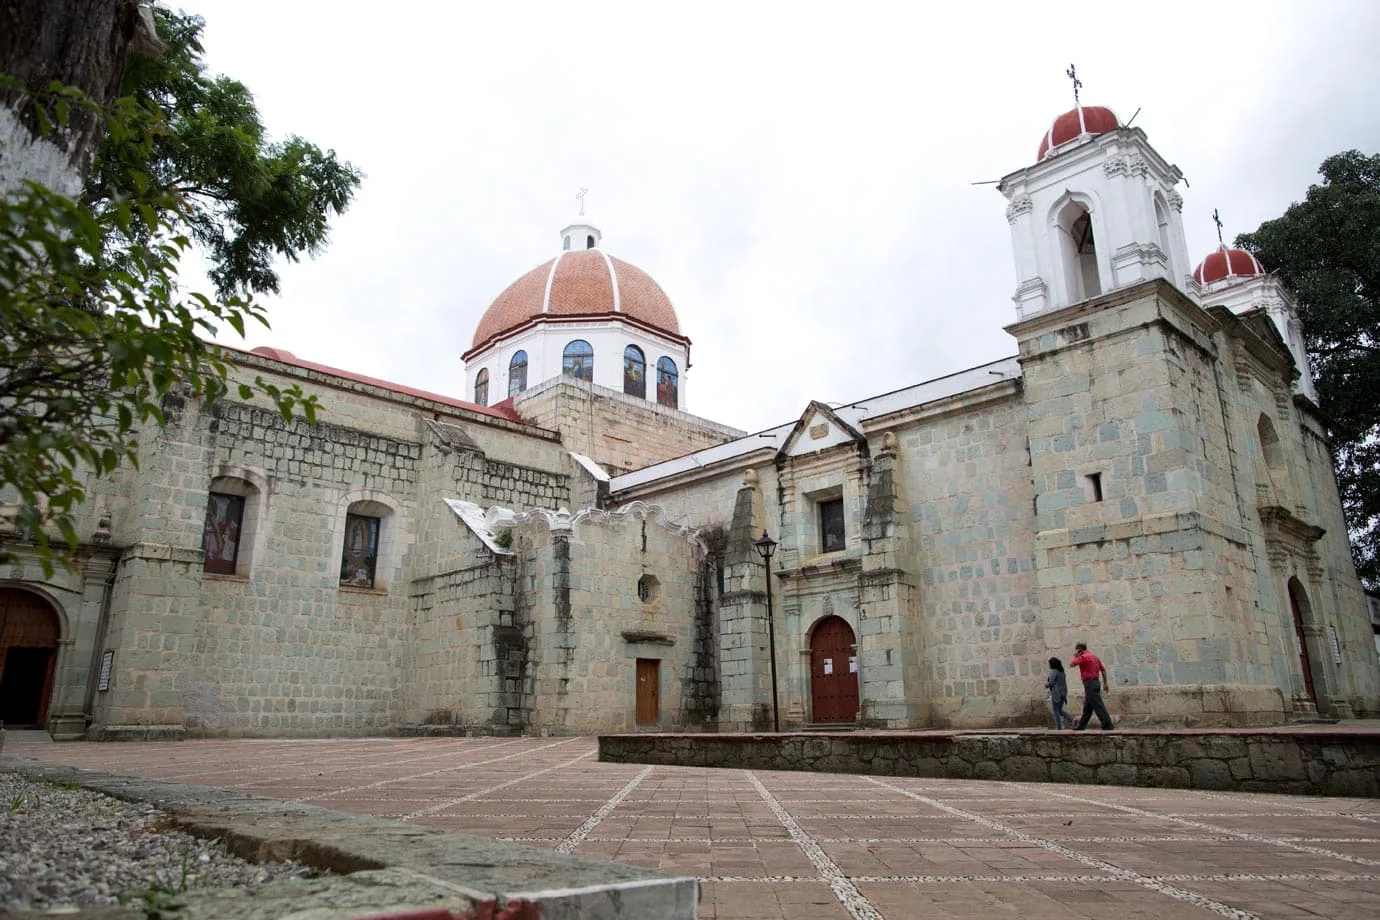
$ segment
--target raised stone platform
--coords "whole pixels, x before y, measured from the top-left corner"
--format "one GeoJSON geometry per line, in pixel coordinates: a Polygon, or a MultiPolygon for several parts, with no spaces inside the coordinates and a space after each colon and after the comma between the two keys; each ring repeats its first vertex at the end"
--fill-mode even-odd
{"type": "Polygon", "coordinates": [[[753,734],[612,734],[599,736],[599,760],[611,762],[941,778],[1049,782],[1380,797],[1380,723],[1356,721],[1331,725],[1296,725],[1257,729],[1187,729],[1063,732],[1044,730],[990,731],[919,731],[753,734]]]}

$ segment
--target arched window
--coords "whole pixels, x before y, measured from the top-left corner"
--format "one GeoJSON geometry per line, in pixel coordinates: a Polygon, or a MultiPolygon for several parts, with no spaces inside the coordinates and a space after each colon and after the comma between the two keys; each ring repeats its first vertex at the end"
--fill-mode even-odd
{"type": "Polygon", "coordinates": [[[563,251],[568,251],[571,247],[571,237],[567,234],[563,239],[563,251]]]}
{"type": "Polygon", "coordinates": [[[1065,289],[1069,305],[1102,294],[1091,215],[1088,210],[1078,202],[1069,202],[1061,212],[1058,219],[1059,244],[1064,273],[1065,289]]]}
{"type": "Polygon", "coordinates": [[[585,340],[574,340],[565,347],[563,354],[563,373],[578,379],[592,382],[594,359],[592,346],[585,340]]]}
{"type": "Polygon", "coordinates": [[[474,402],[478,405],[487,407],[489,387],[489,375],[487,367],[479,370],[475,380],[474,391],[474,402]]]}
{"type": "Polygon", "coordinates": [[[1262,452],[1268,468],[1271,472],[1283,472],[1285,467],[1282,448],[1277,433],[1270,419],[1262,413],[1258,420],[1257,428],[1262,452]]]}
{"type": "Polygon", "coordinates": [[[678,372],[676,364],[670,357],[661,357],[657,364],[657,402],[668,407],[678,408],[678,372]]]}
{"type": "Polygon", "coordinates": [[[244,509],[246,496],[216,489],[226,489],[239,483],[223,481],[213,485],[208,497],[208,502],[203,531],[204,571],[216,574],[235,575],[241,548],[244,522],[244,509]]]}
{"type": "Polygon", "coordinates": [[[525,391],[527,384],[527,378],[528,358],[525,350],[519,350],[512,357],[509,368],[508,387],[508,396],[512,397],[525,391]]]}
{"type": "Polygon", "coordinates": [[[587,235],[587,249],[591,249],[595,248],[596,243],[594,235],[587,235]]]}
{"type": "Polygon", "coordinates": [[[1168,263],[1170,259],[1171,249],[1170,222],[1167,208],[1161,198],[1157,195],[1154,200],[1154,205],[1160,246],[1168,263]]]}
{"type": "Polygon", "coordinates": [[[1261,504],[1285,506],[1289,495],[1288,474],[1283,447],[1273,424],[1263,412],[1257,421],[1257,432],[1265,468],[1257,471],[1257,497],[1261,504]]]}
{"type": "Polygon", "coordinates": [[[243,476],[252,475],[242,470],[241,475],[223,475],[213,478],[210,484],[207,507],[203,528],[204,572],[215,574],[248,576],[261,508],[261,488],[243,476]]]}
{"type": "Polygon", "coordinates": [[[394,511],[388,504],[374,500],[358,500],[350,503],[347,509],[341,555],[340,585],[347,587],[377,589],[384,588],[395,553],[389,553],[390,543],[396,543],[398,534],[388,533],[394,511]],[[381,558],[387,560],[380,566],[381,558]]]}
{"type": "Polygon", "coordinates": [[[646,398],[646,362],[644,354],[641,349],[634,345],[629,345],[625,348],[624,359],[624,390],[626,394],[642,398],[646,398]]]}

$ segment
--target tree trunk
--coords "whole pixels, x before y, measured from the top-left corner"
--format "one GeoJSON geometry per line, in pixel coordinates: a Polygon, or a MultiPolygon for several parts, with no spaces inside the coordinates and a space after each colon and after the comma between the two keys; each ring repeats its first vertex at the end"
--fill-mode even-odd
{"type": "MultiPolygon", "coordinates": [[[[154,41],[151,17],[133,0],[0,0],[0,73],[10,75],[32,90],[41,92],[53,81],[77,87],[98,103],[107,104],[117,97],[122,80],[125,56],[132,43],[154,41]]],[[[74,197],[89,170],[104,127],[100,119],[76,105],[71,106],[68,124],[41,137],[32,99],[18,90],[0,91],[0,193],[7,192],[22,180],[34,181],[74,197]]]]}

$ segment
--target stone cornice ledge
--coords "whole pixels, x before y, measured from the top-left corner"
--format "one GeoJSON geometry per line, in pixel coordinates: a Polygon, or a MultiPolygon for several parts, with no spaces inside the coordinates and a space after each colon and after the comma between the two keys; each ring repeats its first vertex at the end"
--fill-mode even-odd
{"type": "Polygon", "coordinates": [[[1099,542],[1112,542],[1181,531],[1200,530],[1239,545],[1248,545],[1248,534],[1241,528],[1193,511],[1150,514],[1128,520],[1105,523],[1093,523],[1081,526],[1044,530],[1036,533],[1036,545],[1038,550],[1048,550],[1099,542]]]}

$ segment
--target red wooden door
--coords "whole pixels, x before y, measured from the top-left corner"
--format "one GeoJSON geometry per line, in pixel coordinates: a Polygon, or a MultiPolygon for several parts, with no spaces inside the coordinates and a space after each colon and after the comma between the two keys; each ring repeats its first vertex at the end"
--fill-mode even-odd
{"type": "Polygon", "coordinates": [[[838,617],[828,617],[817,625],[811,637],[811,686],[813,721],[818,722],[853,722],[856,718],[859,700],[856,664],[856,649],[854,633],[846,621],[838,617]]]}
{"type": "Polygon", "coordinates": [[[652,659],[636,659],[636,725],[646,726],[659,724],[659,661],[652,659]]]}

